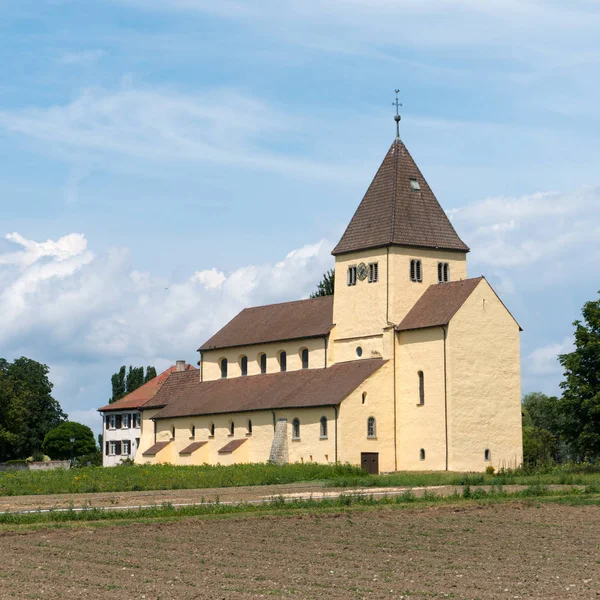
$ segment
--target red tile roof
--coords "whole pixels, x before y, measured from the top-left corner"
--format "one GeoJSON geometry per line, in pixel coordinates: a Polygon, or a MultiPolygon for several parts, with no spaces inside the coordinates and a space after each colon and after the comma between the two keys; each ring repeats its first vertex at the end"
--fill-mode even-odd
{"type": "Polygon", "coordinates": [[[217,454],[222,454],[231,453],[241,446],[248,439],[237,439],[231,441],[219,450],[217,454]]]}
{"type": "Polygon", "coordinates": [[[170,442],[171,441],[166,441],[162,442],[157,442],[145,451],[144,451],[142,455],[145,456],[152,456],[156,455],[159,451],[166,447],[170,442]]]}
{"type": "Polygon", "coordinates": [[[155,419],[199,415],[207,415],[249,411],[322,406],[336,406],[363,382],[387,362],[381,359],[367,359],[335,364],[325,369],[311,369],[200,382],[189,373],[175,373],[170,377],[157,395],[142,408],[163,408],[154,415],[155,419]]]}
{"type": "Polygon", "coordinates": [[[396,331],[402,331],[447,325],[451,319],[478,285],[485,278],[480,277],[459,281],[430,285],[397,327],[396,331]]]}
{"type": "Polygon", "coordinates": [[[389,150],[343,236],[333,251],[334,255],[372,248],[393,245],[434,248],[466,252],[470,250],[459,237],[416,164],[403,143],[396,139],[389,150]],[[418,181],[420,191],[412,190],[411,179],[418,181]]]}
{"type": "Polygon", "coordinates": [[[199,442],[194,442],[190,444],[178,453],[181,455],[190,454],[191,454],[198,449],[203,446],[207,444],[207,442],[205,441],[197,441],[199,442]]]}
{"type": "Polygon", "coordinates": [[[243,310],[218,332],[200,347],[199,351],[257,344],[278,341],[323,336],[329,333],[333,325],[333,296],[326,296],[317,298],[248,308],[243,310]]]}
{"type": "MultiPolygon", "coordinates": [[[[172,366],[135,390],[114,403],[108,404],[98,409],[98,411],[103,412],[130,409],[136,409],[140,407],[155,395],[171,373],[176,371],[176,366],[172,366]]],[[[185,371],[197,371],[199,370],[189,364],[185,364],[185,371]]]]}

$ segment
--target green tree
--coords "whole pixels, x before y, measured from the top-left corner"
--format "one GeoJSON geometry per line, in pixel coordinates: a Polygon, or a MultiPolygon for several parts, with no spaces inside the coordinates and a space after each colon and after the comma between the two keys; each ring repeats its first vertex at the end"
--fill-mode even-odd
{"type": "Polygon", "coordinates": [[[4,381],[4,413],[12,415],[7,424],[2,425],[6,431],[11,432],[18,437],[9,436],[13,441],[11,454],[17,457],[27,457],[40,450],[43,439],[50,430],[66,420],[67,416],[62,410],[58,401],[53,398],[51,394],[53,386],[48,377],[49,369],[47,365],[25,357],[20,357],[11,363],[4,359],[0,359],[0,372],[4,381]]]}
{"type": "Polygon", "coordinates": [[[19,450],[25,431],[25,402],[22,396],[17,395],[12,381],[9,379],[4,371],[0,369],[0,462],[12,459],[19,458],[19,450]]]}
{"type": "Polygon", "coordinates": [[[316,291],[309,296],[312,298],[314,298],[332,295],[334,294],[335,272],[332,268],[325,273],[324,274],[322,280],[318,283],[316,291]]]}
{"type": "Polygon", "coordinates": [[[126,375],[126,367],[123,365],[118,372],[113,374],[111,377],[112,392],[112,396],[109,401],[109,403],[113,403],[126,395],[126,385],[125,381],[126,375]]]}
{"type": "Polygon", "coordinates": [[[141,386],[144,382],[144,367],[135,367],[130,366],[127,374],[126,383],[126,394],[130,393],[141,386]]]}
{"type": "Polygon", "coordinates": [[[157,376],[156,368],[152,366],[148,366],[146,369],[146,374],[144,379],[144,383],[146,383],[157,376]]]}
{"type": "Polygon", "coordinates": [[[97,451],[96,443],[93,432],[88,426],[74,422],[65,422],[48,432],[44,439],[42,447],[44,452],[53,459],[69,459],[72,454],[76,457],[91,454],[97,451]],[[71,443],[71,438],[75,439],[75,443],[71,443]]]}
{"type": "Polygon", "coordinates": [[[563,367],[565,380],[560,384],[563,391],[562,403],[564,418],[563,432],[566,440],[570,443],[578,458],[600,458],[600,300],[585,302],[582,312],[583,320],[574,321],[575,333],[575,348],[573,352],[559,356],[559,362],[563,367]]]}

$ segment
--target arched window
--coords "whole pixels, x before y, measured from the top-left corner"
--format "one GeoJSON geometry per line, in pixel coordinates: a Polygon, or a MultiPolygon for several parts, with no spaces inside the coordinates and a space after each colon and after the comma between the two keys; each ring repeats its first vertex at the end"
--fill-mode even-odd
{"type": "Polygon", "coordinates": [[[369,417],[367,423],[367,437],[370,438],[375,438],[376,436],[376,421],[374,417],[369,417]]]}
{"type": "Polygon", "coordinates": [[[214,437],[215,433],[215,425],[213,422],[210,427],[210,436],[213,437],[214,437]]]}
{"type": "Polygon", "coordinates": [[[424,377],[424,375],[422,371],[418,371],[419,387],[419,405],[424,405],[425,401],[424,377]]]}
{"type": "Polygon", "coordinates": [[[323,415],[320,419],[320,438],[325,440],[328,436],[327,427],[328,423],[327,422],[327,418],[323,415]]]}
{"type": "Polygon", "coordinates": [[[231,421],[229,431],[230,429],[230,435],[233,436],[235,431],[235,426],[233,421],[231,421]]]}
{"type": "Polygon", "coordinates": [[[252,434],[252,422],[249,418],[247,426],[247,432],[248,434],[252,434]]]}
{"type": "Polygon", "coordinates": [[[416,282],[422,282],[422,268],[421,261],[417,259],[412,259],[410,262],[410,277],[411,281],[416,282]]]}
{"type": "Polygon", "coordinates": [[[281,351],[279,355],[280,370],[284,373],[287,369],[287,355],[285,351],[281,351]]]}
{"type": "Polygon", "coordinates": [[[175,439],[176,431],[175,426],[172,426],[171,433],[172,433],[172,437],[173,441],[175,439]]]}
{"type": "Polygon", "coordinates": [[[304,369],[308,369],[309,365],[309,352],[307,348],[306,348],[301,351],[302,368],[304,369]]]}
{"type": "Polygon", "coordinates": [[[227,378],[227,373],[228,363],[227,358],[223,358],[220,362],[221,376],[221,378],[227,378]]]}
{"type": "Polygon", "coordinates": [[[421,448],[423,449],[420,449],[420,460],[424,461],[425,459],[425,449],[421,448]]]}
{"type": "Polygon", "coordinates": [[[449,264],[446,262],[438,262],[438,283],[444,283],[449,281],[449,264]]]}
{"type": "Polygon", "coordinates": [[[260,369],[261,374],[265,374],[267,370],[267,356],[265,353],[261,353],[259,357],[260,369]]]}
{"type": "Polygon", "coordinates": [[[488,449],[487,448],[484,452],[484,460],[486,461],[490,461],[491,459],[491,451],[488,449]]]}
{"type": "Polygon", "coordinates": [[[247,376],[248,370],[248,360],[247,356],[242,356],[240,360],[240,364],[241,374],[243,376],[247,376]]]}
{"type": "Polygon", "coordinates": [[[292,439],[300,439],[300,421],[298,418],[294,418],[292,422],[292,439]]]}
{"type": "Polygon", "coordinates": [[[190,429],[190,434],[193,439],[195,436],[195,427],[193,424],[190,429]]]}
{"type": "Polygon", "coordinates": [[[367,396],[367,392],[363,392],[362,395],[362,404],[365,404],[367,396]]]}

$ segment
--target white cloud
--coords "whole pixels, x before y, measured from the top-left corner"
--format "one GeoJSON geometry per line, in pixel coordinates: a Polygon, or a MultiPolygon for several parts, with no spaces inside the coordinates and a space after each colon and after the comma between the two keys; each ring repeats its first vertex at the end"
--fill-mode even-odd
{"type": "Polygon", "coordinates": [[[77,52],[67,52],[61,55],[60,62],[66,65],[75,65],[79,66],[86,65],[97,62],[99,60],[107,53],[100,49],[95,49],[93,50],[88,50],[77,52]]]}
{"type": "MultiPolygon", "coordinates": [[[[166,89],[136,88],[126,81],[122,88],[116,91],[97,88],[84,90],[73,102],[42,109],[36,108],[0,111],[0,129],[36,140],[48,151],[63,150],[70,162],[82,161],[82,153],[90,161],[103,161],[105,168],[114,165],[116,156],[134,161],[157,161],[174,165],[198,164],[233,166],[279,172],[296,176],[351,180],[361,178],[355,168],[304,158],[296,153],[271,150],[273,141],[282,141],[293,131],[299,140],[308,119],[286,114],[263,101],[234,89],[211,90],[197,94],[185,94],[166,89]]],[[[79,169],[72,177],[71,188],[75,188],[88,171],[79,169]]],[[[76,194],[70,192],[69,200],[76,200],[76,194]]]]}
{"type": "MultiPolygon", "coordinates": [[[[516,198],[504,197],[490,198],[450,211],[449,216],[462,237],[473,250],[470,263],[480,264],[507,271],[516,267],[537,268],[542,264],[561,262],[575,265],[575,260],[580,266],[582,260],[593,260],[598,253],[597,242],[600,237],[600,187],[591,187],[576,190],[570,193],[538,193],[516,198]]],[[[564,276],[572,277],[574,271],[564,268],[564,276]]]]}
{"type": "Polygon", "coordinates": [[[548,345],[538,348],[528,355],[527,370],[534,375],[556,375],[562,373],[562,368],[558,361],[558,355],[568,353],[574,349],[573,339],[572,336],[566,338],[561,342],[552,343],[548,345]]]}
{"type": "Polygon", "coordinates": [[[202,269],[168,285],[162,279],[132,268],[128,249],[115,249],[104,255],[96,255],[87,248],[87,241],[82,234],[70,234],[56,241],[36,242],[13,232],[7,239],[25,248],[19,252],[0,254],[0,279],[5,285],[0,297],[0,345],[8,356],[22,354],[51,364],[51,373],[56,373],[57,397],[71,417],[94,425],[94,409],[105,403],[110,374],[121,364],[154,364],[161,370],[181,357],[195,363],[197,348],[240,310],[248,306],[307,297],[331,264],[330,243],[324,240],[292,251],[281,261],[260,265],[245,265],[227,274],[212,268],[202,269]]]}

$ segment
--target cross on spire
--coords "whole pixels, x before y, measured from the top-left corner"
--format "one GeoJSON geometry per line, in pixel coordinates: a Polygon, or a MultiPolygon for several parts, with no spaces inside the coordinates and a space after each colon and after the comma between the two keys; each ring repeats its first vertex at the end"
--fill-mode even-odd
{"type": "Polygon", "coordinates": [[[396,114],[394,117],[395,123],[396,121],[396,139],[400,139],[399,125],[400,123],[401,117],[399,113],[399,109],[402,105],[403,104],[399,102],[399,98],[398,95],[400,91],[401,90],[397,89],[395,91],[396,96],[396,100],[391,104],[396,107],[396,114]]]}

